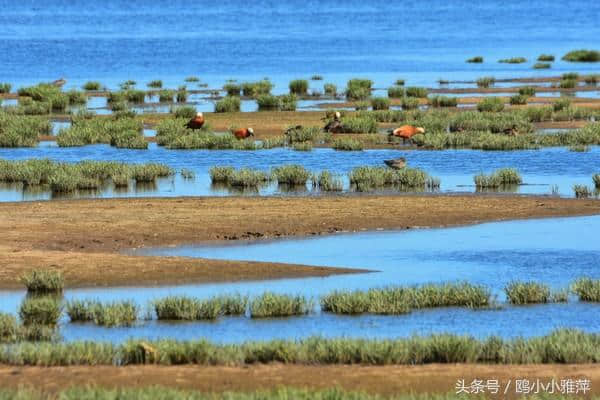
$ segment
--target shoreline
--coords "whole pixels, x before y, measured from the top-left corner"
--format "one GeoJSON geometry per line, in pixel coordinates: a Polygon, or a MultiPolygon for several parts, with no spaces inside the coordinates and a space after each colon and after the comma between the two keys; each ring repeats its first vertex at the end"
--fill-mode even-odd
{"type": "Polygon", "coordinates": [[[67,287],[130,286],[160,286],[168,284],[219,282],[324,276],[340,273],[364,273],[368,270],[305,266],[276,263],[199,259],[182,257],[137,256],[122,253],[145,247],[164,247],[200,243],[216,243],[224,241],[311,237],[339,232],[352,232],[459,226],[507,220],[594,215],[600,214],[600,200],[555,198],[544,196],[482,195],[401,195],[326,196],[305,198],[267,197],[226,197],[146,198],[71,200],[0,203],[0,227],[5,233],[0,255],[0,263],[5,266],[0,273],[0,289],[20,288],[19,277],[24,272],[38,268],[52,268],[64,271],[67,287]]]}

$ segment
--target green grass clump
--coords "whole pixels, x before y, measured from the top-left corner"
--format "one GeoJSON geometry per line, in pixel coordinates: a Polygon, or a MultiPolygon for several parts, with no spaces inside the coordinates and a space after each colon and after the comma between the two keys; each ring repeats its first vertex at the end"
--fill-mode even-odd
{"type": "Polygon", "coordinates": [[[0,312],[0,343],[11,343],[17,341],[20,333],[20,327],[17,320],[13,315],[0,312]]]}
{"type": "Polygon", "coordinates": [[[292,144],[292,149],[296,151],[311,151],[313,148],[313,143],[309,141],[305,141],[307,142],[297,142],[292,144]]]}
{"type": "Polygon", "coordinates": [[[296,80],[292,80],[289,84],[289,90],[291,94],[302,95],[307,95],[308,91],[309,83],[307,80],[302,79],[298,79],[296,80]]]}
{"type": "Polygon", "coordinates": [[[331,83],[325,83],[324,86],[324,93],[327,95],[332,96],[336,96],[337,94],[337,87],[335,84],[331,83]]]}
{"type": "Polygon", "coordinates": [[[244,96],[253,97],[264,94],[270,94],[273,87],[273,85],[268,79],[264,79],[259,81],[253,82],[245,82],[241,84],[242,92],[244,96]]]}
{"type": "Polygon", "coordinates": [[[314,74],[316,75],[312,75],[310,79],[313,80],[323,80],[323,76],[322,75],[314,74]]]}
{"type": "Polygon", "coordinates": [[[560,89],[571,89],[576,87],[577,85],[577,80],[575,79],[561,79],[561,80],[558,85],[560,89]]]}
{"type": "Polygon", "coordinates": [[[494,85],[496,81],[495,77],[489,76],[485,77],[482,77],[477,79],[476,82],[477,86],[483,88],[488,88],[493,85],[494,85]]]}
{"type": "Polygon", "coordinates": [[[551,64],[549,63],[537,62],[539,63],[535,63],[532,68],[535,69],[549,69],[551,68],[551,64]]]}
{"type": "Polygon", "coordinates": [[[62,293],[64,286],[64,277],[60,271],[45,269],[37,269],[26,273],[21,276],[20,281],[26,286],[28,293],[44,294],[53,293],[62,293]]]}
{"type": "Polygon", "coordinates": [[[412,86],[414,87],[406,87],[405,92],[407,97],[424,98],[426,98],[428,94],[427,88],[423,87],[416,87],[412,86]]]}
{"type": "Polygon", "coordinates": [[[542,303],[546,303],[551,301],[551,296],[549,287],[547,285],[536,282],[524,282],[512,281],[504,289],[510,304],[518,305],[542,303]]]}
{"type": "Polygon", "coordinates": [[[147,83],[148,88],[149,87],[152,88],[159,89],[163,87],[163,83],[162,80],[153,80],[147,83]]]}
{"type": "Polygon", "coordinates": [[[73,300],[66,303],[66,312],[72,322],[92,322],[98,325],[110,327],[123,326],[131,326],[135,324],[138,318],[140,312],[140,308],[135,302],[127,300],[123,301],[118,301],[107,303],[103,303],[93,300],[73,300]]]}
{"type": "Polygon", "coordinates": [[[497,62],[501,63],[518,64],[527,62],[527,59],[523,57],[514,57],[512,58],[505,59],[501,59],[497,62]]]}
{"type": "Polygon", "coordinates": [[[174,107],[170,107],[170,113],[176,118],[181,118],[190,119],[195,117],[197,113],[197,111],[195,107],[191,106],[178,106],[174,107]]]}
{"type": "Polygon", "coordinates": [[[267,138],[269,139],[264,139],[261,144],[261,148],[264,149],[270,149],[278,147],[283,147],[285,146],[287,142],[287,138],[284,136],[276,136],[278,137],[267,138]]]}
{"type": "Polygon", "coordinates": [[[594,182],[595,188],[600,189],[600,173],[596,174],[594,174],[592,178],[593,182],[594,182]]]}
{"type": "Polygon", "coordinates": [[[397,79],[394,83],[394,85],[399,86],[404,86],[405,84],[405,80],[403,79],[397,79]]]}
{"type": "Polygon", "coordinates": [[[588,198],[592,196],[593,192],[588,186],[580,184],[575,184],[577,185],[573,185],[573,190],[576,198],[584,198],[582,199],[588,198]]]}
{"type": "Polygon", "coordinates": [[[81,146],[93,144],[104,143],[119,147],[147,149],[147,144],[143,137],[143,122],[129,116],[122,118],[108,119],[104,118],[74,118],[71,127],[65,129],[61,129],[56,137],[57,144],[61,147],[68,147],[81,146]]]}
{"type": "Polygon", "coordinates": [[[82,87],[84,90],[89,91],[97,91],[101,89],[101,83],[97,81],[87,81],[82,87]]]}
{"type": "Polygon", "coordinates": [[[188,97],[188,92],[186,86],[180,86],[176,92],[175,96],[177,104],[178,103],[184,103],[187,101],[188,97]]]}
{"type": "Polygon", "coordinates": [[[46,135],[50,134],[52,127],[48,117],[17,115],[7,113],[0,110],[0,147],[34,147],[38,145],[40,135],[46,135]]]}
{"type": "Polygon", "coordinates": [[[273,168],[271,175],[274,180],[277,180],[278,184],[297,185],[305,185],[310,177],[310,172],[300,165],[293,164],[289,164],[273,168]]]}
{"type": "Polygon", "coordinates": [[[486,97],[477,104],[477,110],[481,112],[501,112],[504,108],[504,103],[501,98],[497,97],[486,97]]]}
{"type": "Polygon", "coordinates": [[[371,99],[371,106],[373,110],[388,110],[390,107],[390,102],[389,98],[381,97],[375,97],[371,99]]]}
{"type": "Polygon", "coordinates": [[[297,103],[297,98],[295,94],[289,94],[287,95],[283,95],[279,96],[279,110],[282,111],[296,111],[297,103]]]}
{"type": "Polygon", "coordinates": [[[589,85],[597,85],[600,80],[600,74],[590,74],[592,75],[587,75],[583,78],[585,83],[589,85]]]}
{"type": "Polygon", "coordinates": [[[493,172],[493,173],[489,175],[481,174],[475,176],[474,179],[475,184],[478,189],[494,188],[498,188],[503,186],[514,185],[518,185],[522,183],[522,179],[520,175],[516,169],[510,168],[503,168],[493,172]]]}
{"type": "Polygon", "coordinates": [[[368,115],[358,115],[356,116],[342,116],[341,120],[342,128],[342,133],[377,133],[377,122],[372,116],[368,115]]]}
{"type": "Polygon", "coordinates": [[[9,83],[0,83],[0,94],[10,93],[11,89],[12,89],[12,85],[9,83]]]}
{"type": "Polygon", "coordinates": [[[365,111],[369,109],[370,103],[369,101],[357,101],[354,103],[354,107],[356,111],[365,111]]]}
{"type": "Polygon", "coordinates": [[[511,105],[523,105],[527,104],[528,96],[519,94],[517,95],[515,95],[511,96],[509,101],[511,105]]]}
{"type": "Polygon", "coordinates": [[[234,112],[239,112],[241,108],[241,102],[239,97],[233,96],[227,96],[215,103],[215,112],[219,113],[234,112]]]}
{"type": "Polygon", "coordinates": [[[371,89],[374,82],[368,79],[362,79],[354,78],[356,79],[351,79],[347,82],[347,86],[345,92],[347,100],[365,100],[369,98],[371,94],[371,89]]]}
{"type": "Polygon", "coordinates": [[[261,110],[277,110],[279,107],[279,98],[276,96],[269,94],[263,94],[265,95],[261,95],[257,96],[256,100],[258,105],[258,109],[261,110]]]}
{"type": "Polygon", "coordinates": [[[570,62],[600,62],[600,51],[592,50],[588,50],[583,49],[571,51],[566,54],[562,57],[562,60],[570,62]]]}
{"type": "Polygon", "coordinates": [[[429,104],[433,107],[456,107],[458,103],[458,99],[455,97],[451,97],[445,96],[437,95],[430,98],[429,99],[429,104]]]}
{"type": "Polygon", "coordinates": [[[596,280],[588,278],[580,278],[572,284],[571,288],[572,292],[578,296],[580,301],[600,302],[600,280],[596,280]]]}
{"type": "Polygon", "coordinates": [[[320,127],[316,126],[297,126],[295,127],[288,127],[286,130],[286,137],[290,144],[308,142],[316,143],[323,140],[324,135],[320,127]]]}
{"type": "Polygon", "coordinates": [[[159,146],[164,146],[171,149],[255,149],[254,141],[250,140],[238,141],[230,132],[222,135],[213,133],[209,124],[205,124],[201,129],[193,130],[185,127],[189,119],[185,118],[175,118],[173,119],[165,119],[158,123],[156,127],[156,141],[159,146]]]}
{"type": "Polygon", "coordinates": [[[185,82],[199,82],[200,80],[200,78],[196,76],[189,76],[184,79],[185,82]]]}
{"type": "Polygon", "coordinates": [[[566,98],[560,98],[552,103],[553,110],[556,112],[561,111],[567,109],[571,106],[572,102],[570,99],[566,98]]]}
{"type": "Polygon", "coordinates": [[[323,170],[317,177],[316,184],[321,191],[328,192],[338,192],[343,190],[343,182],[341,178],[333,174],[327,170],[323,170]]]}
{"type": "Polygon", "coordinates": [[[262,295],[252,299],[249,304],[250,314],[251,318],[263,318],[284,317],[301,315],[305,315],[311,312],[313,305],[312,301],[308,300],[303,296],[297,296],[283,295],[267,292],[262,295]]]}
{"type": "Polygon", "coordinates": [[[418,98],[414,97],[403,97],[401,100],[401,106],[403,110],[413,110],[418,108],[420,103],[418,98]]]}
{"type": "Polygon", "coordinates": [[[586,145],[578,144],[577,144],[569,147],[569,151],[574,152],[586,152],[590,151],[590,147],[586,145]]]}
{"type": "Polygon", "coordinates": [[[173,99],[176,93],[174,90],[163,89],[158,92],[159,100],[159,102],[163,103],[164,102],[173,102],[173,99]]]}
{"type": "Polygon", "coordinates": [[[214,299],[205,300],[201,300],[184,296],[170,296],[165,298],[153,301],[152,305],[156,314],[158,320],[214,320],[218,318],[221,312],[221,306],[219,301],[214,299]]]}
{"type": "Polygon", "coordinates": [[[233,83],[228,83],[223,86],[223,90],[227,93],[228,96],[240,96],[241,90],[241,86],[237,84],[233,83]]]}
{"type": "Polygon", "coordinates": [[[351,151],[359,151],[363,150],[363,145],[361,141],[355,139],[347,138],[338,138],[333,141],[331,146],[334,150],[351,151]]]}
{"type": "Polygon", "coordinates": [[[537,61],[544,62],[552,62],[555,60],[555,56],[554,55],[546,54],[540,54],[542,55],[538,56],[537,61]]]}
{"type": "Polygon", "coordinates": [[[519,95],[528,96],[526,97],[531,97],[535,96],[536,92],[536,88],[531,86],[527,86],[519,88],[519,95]]]}
{"type": "Polygon", "coordinates": [[[566,80],[577,80],[579,77],[579,73],[575,72],[567,72],[569,73],[564,73],[561,75],[561,79],[566,80]]]}
{"type": "Polygon", "coordinates": [[[128,90],[134,88],[137,84],[137,82],[133,80],[127,80],[119,84],[119,88],[122,90],[128,90]]]}
{"type": "Polygon", "coordinates": [[[356,190],[362,192],[389,187],[396,188],[400,190],[433,188],[435,186],[439,186],[439,180],[431,178],[428,174],[419,169],[407,168],[400,170],[394,170],[382,167],[372,167],[364,166],[352,169],[349,175],[350,184],[355,186],[356,190]]]}
{"type": "Polygon", "coordinates": [[[269,181],[269,175],[262,171],[255,170],[244,168],[237,170],[232,167],[215,166],[210,169],[209,173],[212,183],[225,184],[234,187],[240,187],[255,188],[269,181]]]}
{"type": "Polygon", "coordinates": [[[401,98],[405,96],[405,91],[404,87],[396,85],[394,86],[389,87],[387,93],[388,93],[388,97],[393,98],[401,98]]]}
{"type": "Polygon", "coordinates": [[[481,56],[475,56],[466,60],[467,63],[482,63],[484,62],[484,58],[481,56]]]}
{"type": "Polygon", "coordinates": [[[26,297],[21,304],[18,311],[21,322],[25,325],[37,325],[54,326],[58,324],[62,311],[62,307],[59,300],[51,296],[45,296],[39,297],[26,297]]]}

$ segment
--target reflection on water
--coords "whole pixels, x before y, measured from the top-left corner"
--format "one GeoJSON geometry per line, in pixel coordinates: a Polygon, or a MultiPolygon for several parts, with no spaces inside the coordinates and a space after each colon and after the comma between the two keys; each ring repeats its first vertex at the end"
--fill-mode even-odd
{"type": "MultiPolygon", "coordinates": [[[[176,170],[186,169],[194,172],[195,179],[183,179],[180,174],[170,178],[158,180],[154,188],[143,190],[144,195],[163,196],[226,195],[240,190],[211,186],[209,169],[216,165],[256,168],[266,171],[283,164],[299,164],[316,173],[326,168],[335,174],[346,175],[354,168],[360,166],[384,166],[383,160],[405,157],[409,166],[422,169],[441,180],[440,192],[474,192],[473,176],[482,173],[489,173],[504,166],[519,169],[525,184],[508,191],[523,194],[556,194],[551,188],[557,184],[560,195],[573,196],[572,185],[577,184],[592,185],[591,175],[597,173],[600,162],[600,146],[591,146],[588,152],[572,152],[565,148],[550,148],[509,152],[465,150],[426,151],[404,150],[367,150],[359,152],[348,152],[317,148],[309,152],[300,152],[282,148],[255,151],[213,150],[169,150],[150,142],[148,150],[119,149],[105,145],[94,145],[81,147],[59,148],[55,142],[43,142],[36,148],[0,149],[0,158],[10,159],[47,158],[58,161],[73,162],[84,160],[111,160],[131,163],[158,162],[167,164],[176,170]]],[[[21,191],[18,186],[2,186],[0,190],[0,201],[48,199],[50,194],[38,189],[21,191]]],[[[292,193],[316,193],[309,185],[305,188],[286,188],[271,184],[258,188],[258,194],[265,195],[292,193]]],[[[137,196],[140,192],[132,189],[126,192],[106,189],[88,196],[108,197],[137,196]]],[[[345,191],[351,189],[346,176],[344,182],[345,191]]],[[[257,194],[256,190],[242,190],[250,194],[257,194]]],[[[81,193],[75,193],[72,197],[86,197],[81,193]]],[[[145,135],[152,135],[154,131],[146,130],[145,135]]]]}
{"type": "MultiPolygon", "coordinates": [[[[191,246],[146,250],[138,254],[170,255],[241,260],[254,260],[363,268],[369,268],[377,272],[314,278],[172,286],[148,288],[96,288],[69,290],[64,294],[67,299],[97,298],[106,301],[131,298],[143,306],[160,297],[179,294],[206,297],[227,293],[255,295],[268,291],[292,294],[298,293],[314,298],[337,289],[355,289],[463,280],[488,285],[500,303],[505,303],[503,287],[512,280],[534,280],[547,283],[554,288],[566,288],[574,279],[584,276],[600,279],[600,247],[597,241],[597,233],[600,228],[600,216],[502,222],[443,229],[422,229],[397,232],[376,232],[331,235],[317,238],[232,243],[220,246],[191,246]]],[[[597,317],[600,305],[580,302],[572,297],[570,303],[516,307],[504,306],[499,310],[471,310],[459,308],[446,308],[416,311],[403,316],[339,316],[318,312],[309,316],[284,319],[253,320],[249,318],[224,318],[216,322],[170,323],[151,321],[132,328],[102,328],[87,324],[63,324],[61,331],[66,340],[94,338],[121,341],[133,336],[150,338],[173,337],[184,339],[207,337],[213,340],[227,342],[262,339],[306,337],[312,335],[335,336],[392,337],[439,332],[451,332],[482,337],[494,334],[507,337],[543,335],[558,327],[574,327],[593,332],[600,332],[600,322],[597,317]]],[[[0,291],[0,310],[14,312],[24,295],[23,291],[0,291]]]]}

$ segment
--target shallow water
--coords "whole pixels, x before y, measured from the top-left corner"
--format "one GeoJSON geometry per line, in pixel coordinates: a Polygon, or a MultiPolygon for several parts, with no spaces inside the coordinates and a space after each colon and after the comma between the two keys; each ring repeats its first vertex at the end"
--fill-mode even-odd
{"type": "MultiPolygon", "coordinates": [[[[232,243],[218,246],[192,246],[138,251],[136,254],[170,255],[227,259],[272,261],[373,269],[377,272],[316,278],[145,288],[112,288],[68,290],[66,298],[96,298],[106,301],[131,298],[143,306],[153,299],[168,295],[181,294],[204,297],[227,293],[256,295],[268,290],[280,293],[301,294],[314,298],[337,289],[355,289],[464,280],[489,286],[499,302],[504,303],[503,287],[512,280],[535,280],[544,282],[557,289],[566,288],[574,279],[584,276],[600,279],[600,247],[597,242],[597,233],[600,228],[600,216],[501,222],[454,228],[344,234],[337,234],[316,238],[232,243]]],[[[600,305],[580,302],[571,297],[570,303],[515,307],[505,305],[501,310],[472,310],[457,308],[446,308],[418,311],[403,316],[339,316],[318,312],[309,316],[280,319],[254,320],[244,317],[224,318],[216,322],[179,323],[175,324],[151,321],[132,328],[101,328],[88,324],[66,324],[60,329],[66,340],[93,338],[118,341],[131,337],[173,337],[184,339],[203,337],[226,342],[262,339],[307,337],[311,335],[373,337],[392,337],[439,332],[451,332],[482,337],[494,334],[506,337],[543,335],[559,327],[574,327],[592,332],[600,332],[600,321],[596,318],[600,305]]],[[[24,295],[23,291],[0,291],[0,310],[14,312],[24,295]]]]}
{"type": "MultiPolygon", "coordinates": [[[[268,171],[273,167],[284,164],[300,164],[315,172],[327,169],[345,176],[352,168],[363,165],[384,166],[383,160],[401,157],[405,157],[409,166],[421,168],[431,175],[441,178],[441,192],[474,192],[473,176],[482,172],[489,173],[499,168],[508,167],[518,168],[523,177],[524,184],[513,189],[519,194],[550,194],[552,185],[557,185],[559,193],[564,196],[573,196],[572,185],[579,184],[592,185],[592,175],[599,172],[600,160],[600,147],[594,145],[589,152],[572,152],[565,148],[550,148],[535,150],[503,152],[499,151],[455,150],[436,151],[394,150],[367,150],[359,152],[335,151],[331,149],[314,149],[306,153],[283,148],[254,151],[168,150],[153,143],[149,143],[149,150],[137,150],[119,149],[105,145],[64,148],[57,147],[55,142],[42,142],[38,148],[0,149],[0,158],[11,159],[48,158],[59,161],[74,162],[85,160],[111,160],[131,163],[154,162],[165,163],[179,171],[183,168],[195,171],[195,179],[184,179],[178,174],[174,177],[158,180],[155,186],[116,191],[111,186],[96,192],[84,192],[64,195],[60,197],[188,196],[197,195],[218,195],[241,194],[229,189],[212,187],[208,172],[211,167],[217,165],[257,168],[268,171]]],[[[36,200],[52,198],[51,193],[34,188],[23,189],[18,185],[0,185],[0,201],[36,200]]],[[[262,188],[257,192],[246,190],[245,194],[293,194],[314,193],[309,183],[306,187],[291,190],[273,185],[262,188]]],[[[146,130],[145,135],[152,135],[152,130],[146,130]]],[[[345,189],[350,189],[346,178],[345,189]]]]}
{"type": "MultiPolygon", "coordinates": [[[[229,0],[210,5],[180,1],[142,3],[111,0],[94,4],[61,0],[50,0],[41,7],[35,0],[15,1],[1,0],[0,5],[0,54],[4,55],[0,70],[3,81],[12,82],[14,87],[64,77],[68,80],[66,88],[78,87],[87,80],[98,80],[112,89],[125,79],[136,79],[140,88],[153,79],[162,79],[166,87],[179,87],[187,75],[195,75],[211,87],[220,87],[230,77],[240,81],[268,76],[275,82],[275,93],[285,92],[291,79],[321,74],[326,82],[333,82],[342,88],[349,77],[367,76],[375,80],[376,87],[388,87],[398,78],[405,78],[407,85],[435,85],[438,79],[468,80],[491,75],[496,77],[556,75],[566,71],[597,72],[599,65],[585,63],[571,64],[560,61],[561,55],[575,48],[596,48],[600,29],[596,18],[600,13],[600,3],[576,0],[567,3],[556,0],[488,2],[457,1],[363,2],[352,0],[344,2],[285,2],[229,0]],[[558,57],[551,70],[532,70],[536,57],[542,53],[551,53],[558,57]],[[497,59],[524,55],[529,62],[517,65],[497,63],[497,59]],[[475,55],[485,56],[484,64],[468,64],[464,60],[475,55]]],[[[316,80],[310,87],[321,85],[316,80]]]]}

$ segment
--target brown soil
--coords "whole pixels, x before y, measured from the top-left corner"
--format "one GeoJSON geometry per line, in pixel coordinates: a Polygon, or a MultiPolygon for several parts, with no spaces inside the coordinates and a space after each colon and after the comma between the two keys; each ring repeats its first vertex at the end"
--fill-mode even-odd
{"type": "Polygon", "coordinates": [[[40,202],[0,203],[0,230],[3,234],[0,255],[0,288],[19,287],[18,278],[22,272],[38,267],[51,267],[64,270],[68,286],[164,284],[182,282],[204,282],[249,279],[264,279],[321,275],[350,271],[264,263],[226,262],[184,258],[140,257],[118,254],[123,251],[150,246],[169,246],[178,244],[243,239],[258,239],[326,234],[335,232],[386,229],[408,229],[414,227],[436,227],[478,223],[488,221],[524,218],[600,214],[600,201],[536,197],[459,195],[345,196],[263,198],[259,197],[197,198],[62,200],[40,202]]]}
{"type": "Polygon", "coordinates": [[[560,384],[560,379],[589,379],[591,383],[591,394],[600,394],[600,365],[486,365],[464,364],[437,364],[413,366],[371,366],[349,365],[317,366],[272,364],[246,367],[198,366],[130,366],[126,367],[104,366],[45,367],[0,367],[0,381],[3,387],[16,388],[23,386],[34,386],[39,390],[52,393],[73,386],[97,385],[104,387],[142,387],[154,385],[207,392],[268,390],[283,386],[316,389],[338,387],[353,391],[362,391],[374,394],[389,395],[404,393],[454,393],[458,380],[464,379],[467,386],[475,379],[486,381],[490,379],[498,380],[503,389],[511,382],[505,398],[515,398],[515,379],[539,380],[545,384],[555,378],[560,384]]]}

